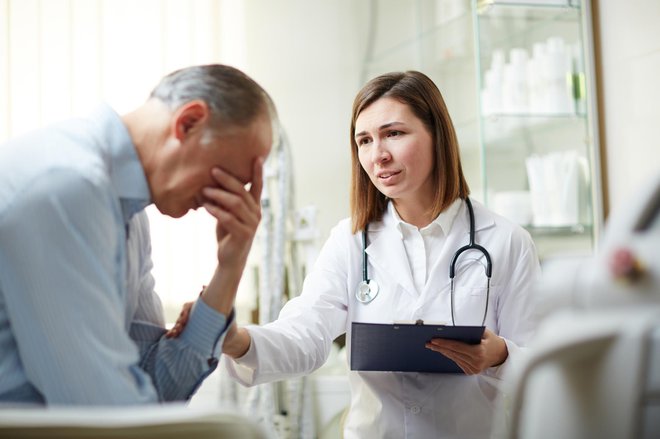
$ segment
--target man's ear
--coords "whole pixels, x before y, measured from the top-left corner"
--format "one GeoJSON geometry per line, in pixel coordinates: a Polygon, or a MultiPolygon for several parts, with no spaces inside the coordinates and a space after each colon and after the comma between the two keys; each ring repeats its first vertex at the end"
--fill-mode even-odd
{"type": "Polygon", "coordinates": [[[180,142],[184,142],[189,135],[202,129],[206,123],[209,117],[209,110],[208,106],[204,101],[198,100],[194,100],[182,105],[175,113],[173,121],[174,123],[174,135],[180,142]]]}

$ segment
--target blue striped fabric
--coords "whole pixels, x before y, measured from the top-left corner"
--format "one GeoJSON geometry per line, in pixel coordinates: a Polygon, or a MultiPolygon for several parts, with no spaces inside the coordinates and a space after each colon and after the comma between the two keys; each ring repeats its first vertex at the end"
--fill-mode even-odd
{"type": "Polygon", "coordinates": [[[143,214],[133,215],[149,203],[149,190],[145,176],[128,133],[119,116],[106,105],[88,118],[65,122],[15,139],[0,147],[0,403],[30,402],[54,405],[85,404],[108,405],[187,399],[217,363],[221,342],[228,320],[198,299],[185,330],[178,339],[164,339],[160,303],[154,294],[147,225],[143,214]]]}

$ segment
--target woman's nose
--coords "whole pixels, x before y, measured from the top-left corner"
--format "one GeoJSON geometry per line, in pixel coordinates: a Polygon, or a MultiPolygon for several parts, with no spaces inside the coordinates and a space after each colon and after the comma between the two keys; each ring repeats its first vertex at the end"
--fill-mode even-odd
{"type": "Polygon", "coordinates": [[[377,163],[381,163],[389,160],[391,157],[389,150],[385,147],[384,142],[376,142],[374,146],[373,155],[374,153],[373,161],[377,163]]]}

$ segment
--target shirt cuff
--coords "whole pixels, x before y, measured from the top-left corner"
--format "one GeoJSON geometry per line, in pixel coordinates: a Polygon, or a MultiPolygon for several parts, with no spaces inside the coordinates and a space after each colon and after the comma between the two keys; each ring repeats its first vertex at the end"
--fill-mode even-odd
{"type": "Polygon", "coordinates": [[[228,317],[218,312],[209,306],[199,297],[198,300],[194,303],[187,323],[183,331],[180,335],[181,339],[203,355],[211,355],[212,358],[218,358],[221,352],[222,343],[220,342],[227,330],[234,320],[234,313],[233,309],[228,317]]]}

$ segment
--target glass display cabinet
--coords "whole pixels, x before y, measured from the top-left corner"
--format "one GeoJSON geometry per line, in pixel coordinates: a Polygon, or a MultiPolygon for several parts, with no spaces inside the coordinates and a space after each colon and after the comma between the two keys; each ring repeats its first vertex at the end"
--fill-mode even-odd
{"type": "Polygon", "coordinates": [[[491,208],[525,226],[535,239],[542,257],[559,251],[590,253],[595,246],[602,220],[602,205],[594,92],[592,37],[589,2],[575,0],[479,1],[472,3],[474,21],[475,53],[478,73],[479,109],[484,200],[491,208]]]}
{"type": "Polygon", "coordinates": [[[395,70],[419,69],[433,78],[443,94],[458,133],[464,169],[474,197],[495,211],[522,225],[532,234],[542,258],[559,254],[592,254],[603,220],[602,195],[594,77],[591,8],[588,0],[417,0],[413,1],[375,0],[371,4],[370,39],[363,72],[363,82],[377,74],[395,70]]]}

